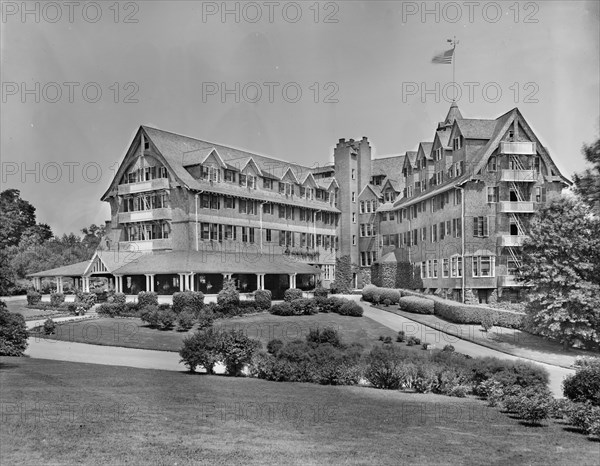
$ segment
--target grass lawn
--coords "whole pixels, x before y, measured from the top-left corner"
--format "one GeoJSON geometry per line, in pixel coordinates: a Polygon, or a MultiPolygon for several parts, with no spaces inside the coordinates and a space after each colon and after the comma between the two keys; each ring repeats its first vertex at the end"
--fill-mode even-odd
{"type": "MultiPolygon", "coordinates": [[[[311,328],[319,328],[332,327],[338,330],[345,342],[360,342],[367,350],[377,343],[380,335],[395,338],[395,333],[388,328],[366,317],[351,317],[334,314],[318,314],[310,316],[274,316],[270,312],[228,319],[215,320],[214,327],[226,330],[232,329],[242,330],[251,338],[260,340],[265,348],[268,341],[274,338],[278,338],[285,342],[298,338],[303,339],[311,328]]],[[[150,328],[138,318],[101,318],[88,321],[72,322],[57,325],[56,334],[49,336],[41,335],[32,331],[31,338],[47,338],[93,344],[170,351],[179,351],[185,337],[194,332],[194,328],[190,332],[162,331],[150,328]]]]}
{"type": "Polygon", "coordinates": [[[473,398],[461,399],[378,390],[362,387],[336,387],[297,383],[279,383],[253,379],[235,378],[32,359],[0,357],[2,420],[0,426],[1,462],[8,465],[59,464],[303,464],[559,464],[596,465],[600,452],[600,444],[555,423],[539,427],[528,427],[473,398]]]}
{"type": "Polygon", "coordinates": [[[385,311],[391,312],[420,323],[459,337],[505,353],[567,368],[571,368],[577,356],[593,356],[598,357],[598,353],[572,348],[565,350],[560,343],[516,329],[500,327],[494,327],[488,332],[483,331],[481,325],[459,324],[447,321],[434,315],[417,314],[399,310],[397,306],[393,305],[388,307],[370,305],[385,311]]]}
{"type": "Polygon", "coordinates": [[[31,309],[26,307],[27,305],[27,299],[22,300],[6,302],[7,308],[9,312],[17,313],[23,315],[26,321],[31,320],[46,319],[44,318],[66,315],[64,312],[53,310],[31,309]]]}

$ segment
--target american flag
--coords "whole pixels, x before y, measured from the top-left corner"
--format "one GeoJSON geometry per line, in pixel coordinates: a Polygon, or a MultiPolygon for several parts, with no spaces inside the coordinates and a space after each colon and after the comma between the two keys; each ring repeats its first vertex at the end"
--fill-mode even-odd
{"type": "Polygon", "coordinates": [[[437,64],[452,64],[453,55],[454,53],[454,49],[451,49],[437,55],[432,58],[432,63],[437,64]]]}

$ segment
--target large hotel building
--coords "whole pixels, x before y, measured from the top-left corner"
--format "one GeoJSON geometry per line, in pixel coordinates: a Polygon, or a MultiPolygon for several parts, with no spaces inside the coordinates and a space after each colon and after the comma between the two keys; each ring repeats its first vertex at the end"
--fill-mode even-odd
{"type": "Polygon", "coordinates": [[[111,217],[100,247],[91,260],[31,275],[39,288],[42,277],[55,277],[59,291],[65,278],[73,279],[76,285],[87,291],[91,277],[105,277],[116,290],[131,294],[146,290],[168,295],[180,290],[197,290],[213,295],[221,289],[224,279],[233,278],[241,292],[269,289],[277,300],[290,286],[308,290],[320,284],[328,288],[335,279],[357,289],[369,283],[434,291],[458,300],[486,302],[504,294],[517,299],[522,286],[513,278],[519,266],[519,248],[525,238],[531,217],[537,209],[571,183],[561,173],[517,108],[494,119],[465,119],[454,102],[443,122],[438,123],[431,141],[419,142],[417,150],[373,159],[369,140],[340,139],[333,152],[333,160],[316,169],[141,125],[102,200],[111,204],[111,217]]]}

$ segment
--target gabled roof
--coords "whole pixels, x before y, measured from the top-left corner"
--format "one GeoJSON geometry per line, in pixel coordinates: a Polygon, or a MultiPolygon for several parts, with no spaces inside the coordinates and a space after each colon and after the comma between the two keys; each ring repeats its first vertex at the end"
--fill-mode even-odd
{"type": "Polygon", "coordinates": [[[29,277],[57,277],[64,276],[62,277],[75,276],[82,276],[87,268],[90,264],[90,261],[83,261],[77,263],[56,268],[44,271],[28,274],[29,277]]]}
{"type": "Polygon", "coordinates": [[[449,125],[453,124],[455,120],[459,120],[463,118],[461,113],[456,102],[453,101],[451,105],[447,115],[444,121],[444,124],[449,125]]]}
{"type": "Polygon", "coordinates": [[[370,190],[378,199],[381,195],[381,189],[377,186],[373,185],[369,183],[363,187],[358,196],[359,199],[365,191],[370,190]]]}
{"type": "Polygon", "coordinates": [[[225,167],[226,165],[214,147],[209,148],[194,150],[188,152],[184,152],[182,156],[182,164],[184,167],[196,165],[205,163],[209,156],[214,153],[220,166],[225,167]]]}
{"type": "Polygon", "coordinates": [[[232,166],[236,168],[233,168],[242,172],[243,172],[250,163],[253,167],[254,165],[255,170],[258,174],[262,176],[263,174],[261,169],[258,165],[254,160],[253,157],[248,157],[244,158],[232,160],[228,161],[228,166],[232,166]]]}
{"type": "Polygon", "coordinates": [[[419,158],[420,154],[428,160],[432,160],[432,156],[431,151],[433,146],[433,142],[419,142],[419,147],[417,151],[417,158],[419,158]]]}
{"type": "Polygon", "coordinates": [[[393,175],[396,173],[401,173],[404,162],[404,155],[392,155],[384,157],[376,158],[371,160],[371,175],[376,176],[387,175],[385,176],[393,175]]]}
{"type": "Polygon", "coordinates": [[[458,128],[465,139],[482,139],[486,140],[491,138],[494,133],[498,123],[498,119],[494,120],[484,119],[463,119],[461,120],[457,120],[455,124],[458,128]]]}
{"type": "Polygon", "coordinates": [[[397,181],[390,178],[386,178],[382,184],[381,187],[381,192],[382,190],[383,192],[387,185],[388,185],[397,192],[401,192],[401,189],[399,188],[399,184],[397,181]]]}
{"type": "Polygon", "coordinates": [[[450,136],[451,131],[437,130],[435,135],[434,138],[433,147],[437,147],[441,146],[446,149],[450,149],[451,148],[449,144],[450,136]]]}

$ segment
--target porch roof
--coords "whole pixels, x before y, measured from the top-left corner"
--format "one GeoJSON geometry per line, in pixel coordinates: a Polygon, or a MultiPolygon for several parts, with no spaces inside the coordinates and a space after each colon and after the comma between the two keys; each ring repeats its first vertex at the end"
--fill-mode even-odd
{"type": "Polygon", "coordinates": [[[28,276],[33,277],[48,277],[71,276],[82,276],[90,264],[90,261],[83,261],[77,263],[56,268],[44,271],[28,274],[28,276]]]}
{"type": "Polygon", "coordinates": [[[255,253],[245,252],[235,253],[231,252],[227,253],[200,251],[175,251],[167,253],[151,254],[143,254],[135,260],[117,269],[112,273],[119,275],[152,274],[199,273],[251,273],[284,274],[296,273],[305,274],[321,274],[320,268],[295,260],[293,256],[287,256],[265,252],[265,253],[255,253]]]}

